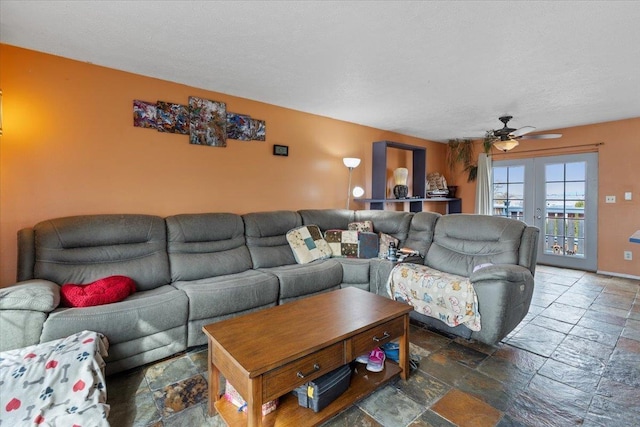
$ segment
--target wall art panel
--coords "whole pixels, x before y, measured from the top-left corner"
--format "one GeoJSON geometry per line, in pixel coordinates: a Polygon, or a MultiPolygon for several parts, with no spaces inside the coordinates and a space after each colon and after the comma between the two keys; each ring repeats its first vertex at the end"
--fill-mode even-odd
{"type": "Polygon", "coordinates": [[[190,144],[205,145],[220,147],[226,147],[226,125],[227,121],[226,112],[226,103],[213,101],[196,97],[189,97],[190,123],[190,144]]]}

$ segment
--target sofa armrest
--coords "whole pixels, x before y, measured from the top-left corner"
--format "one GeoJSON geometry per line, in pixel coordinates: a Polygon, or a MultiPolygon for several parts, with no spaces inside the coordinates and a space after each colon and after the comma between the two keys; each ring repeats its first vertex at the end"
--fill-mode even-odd
{"type": "Polygon", "coordinates": [[[60,304],[60,287],[55,283],[45,280],[34,279],[16,283],[18,284],[0,289],[0,310],[23,310],[36,311],[46,313],[53,311],[60,304]]]}
{"type": "Polygon", "coordinates": [[[502,264],[496,264],[478,270],[472,273],[469,277],[477,295],[479,312],[481,316],[482,330],[472,332],[471,338],[486,343],[494,344],[498,342],[511,332],[522,320],[528,312],[534,288],[534,279],[529,269],[518,265],[502,264]]]}
{"type": "Polygon", "coordinates": [[[535,275],[535,271],[537,259],[537,247],[540,229],[533,226],[527,226],[523,232],[519,255],[520,257],[519,264],[529,269],[533,275],[535,275]]]}
{"type": "Polygon", "coordinates": [[[502,280],[510,282],[517,282],[519,283],[526,282],[528,277],[531,277],[531,272],[526,268],[518,265],[504,264],[496,264],[481,268],[470,274],[469,278],[472,283],[488,280],[502,280]]]}
{"type": "Polygon", "coordinates": [[[0,335],[0,352],[20,348],[39,343],[44,323],[49,315],[60,303],[60,287],[55,283],[45,280],[34,279],[20,282],[12,286],[0,288],[0,335]]]}
{"type": "Polygon", "coordinates": [[[389,297],[386,288],[387,282],[392,269],[396,264],[385,259],[375,258],[369,260],[371,264],[370,279],[370,292],[383,296],[389,297]]]}
{"type": "Polygon", "coordinates": [[[424,257],[420,256],[409,256],[399,261],[402,263],[411,263],[415,264],[424,265],[424,257]]]}

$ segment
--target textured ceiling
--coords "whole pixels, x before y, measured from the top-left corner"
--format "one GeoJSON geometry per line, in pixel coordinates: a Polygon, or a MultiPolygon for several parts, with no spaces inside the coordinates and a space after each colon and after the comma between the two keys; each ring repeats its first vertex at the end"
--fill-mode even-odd
{"type": "Polygon", "coordinates": [[[540,131],[640,116],[640,1],[547,1],[468,1],[293,1],[1,1],[0,6],[0,42],[325,116],[438,141],[451,138],[483,136],[485,131],[503,126],[496,118],[507,113],[514,116],[510,127],[535,126],[540,131]]]}

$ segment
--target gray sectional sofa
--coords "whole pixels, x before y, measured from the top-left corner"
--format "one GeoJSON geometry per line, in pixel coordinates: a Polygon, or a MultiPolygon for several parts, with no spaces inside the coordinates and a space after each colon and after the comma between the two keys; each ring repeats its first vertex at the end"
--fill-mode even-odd
{"type": "Polygon", "coordinates": [[[181,214],[164,218],[150,215],[89,215],[52,219],[18,232],[18,284],[0,289],[0,352],[68,336],[84,329],[103,333],[110,343],[106,372],[114,373],[164,358],[190,347],[207,343],[201,327],[216,321],[347,286],[354,286],[386,296],[386,281],[394,264],[384,259],[331,258],[298,265],[285,236],[287,231],[302,225],[317,225],[322,230],[347,229],[349,222],[371,220],[375,231],[393,235],[402,245],[418,250],[423,257],[412,260],[449,272],[470,277],[476,288],[482,319],[482,330],[475,333],[463,326],[450,328],[438,321],[416,313],[414,317],[439,329],[485,342],[497,342],[511,331],[527,313],[532,294],[538,230],[519,221],[502,218],[464,214],[443,216],[427,212],[415,213],[390,211],[317,209],[313,210],[261,212],[241,215],[228,213],[181,214]],[[68,308],[60,305],[60,285],[67,283],[88,283],[112,275],[125,275],[135,280],[137,291],[121,302],[84,308],[68,308]],[[472,267],[485,262],[496,264],[475,273],[472,267]]]}

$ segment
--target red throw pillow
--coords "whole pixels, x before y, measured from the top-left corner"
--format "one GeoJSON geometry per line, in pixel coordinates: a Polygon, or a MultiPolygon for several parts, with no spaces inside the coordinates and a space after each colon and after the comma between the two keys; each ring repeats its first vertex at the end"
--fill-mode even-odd
{"type": "Polygon", "coordinates": [[[64,305],[72,307],[86,307],[107,304],[124,300],[128,296],[136,291],[135,283],[131,278],[124,276],[110,276],[91,283],[83,285],[73,284],[64,284],[61,288],[61,297],[64,305]]]}

